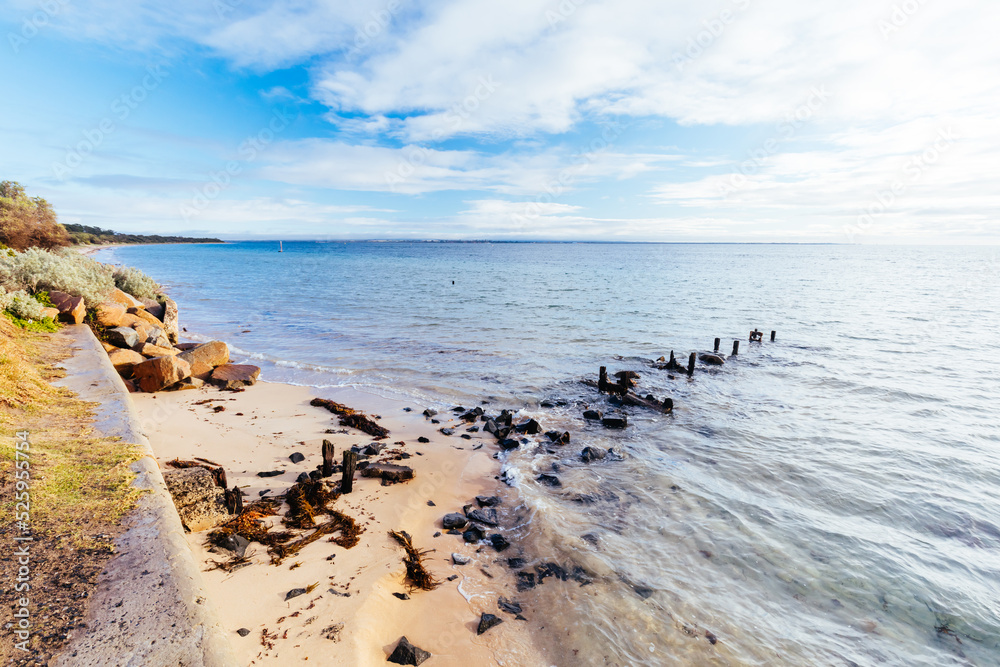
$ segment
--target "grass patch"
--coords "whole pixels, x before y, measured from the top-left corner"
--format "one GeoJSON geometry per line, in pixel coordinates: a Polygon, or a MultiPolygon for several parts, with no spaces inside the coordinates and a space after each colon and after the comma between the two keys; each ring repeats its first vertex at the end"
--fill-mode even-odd
{"type": "Polygon", "coordinates": [[[9,312],[4,312],[4,315],[14,324],[24,330],[37,333],[51,333],[59,330],[62,326],[52,318],[48,317],[36,320],[23,318],[9,312]]]}

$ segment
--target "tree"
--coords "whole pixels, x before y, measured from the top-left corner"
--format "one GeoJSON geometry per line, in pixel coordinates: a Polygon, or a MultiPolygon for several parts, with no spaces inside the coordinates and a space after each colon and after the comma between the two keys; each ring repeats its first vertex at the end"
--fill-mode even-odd
{"type": "Polygon", "coordinates": [[[0,185],[0,241],[10,247],[20,251],[33,247],[39,247],[47,249],[69,245],[70,241],[67,231],[58,223],[56,214],[51,205],[44,198],[38,197],[29,198],[23,186],[14,181],[2,181],[0,185]]]}

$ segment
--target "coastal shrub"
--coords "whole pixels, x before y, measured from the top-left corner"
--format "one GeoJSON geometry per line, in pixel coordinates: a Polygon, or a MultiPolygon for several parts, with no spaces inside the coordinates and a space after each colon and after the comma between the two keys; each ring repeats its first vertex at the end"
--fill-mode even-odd
{"type": "Polygon", "coordinates": [[[23,329],[34,331],[57,331],[60,325],[49,317],[42,317],[42,311],[47,305],[22,290],[7,292],[0,286],[0,309],[10,320],[23,329]]]}
{"type": "Polygon", "coordinates": [[[112,268],[72,251],[50,251],[34,248],[11,256],[0,254],[0,285],[10,291],[23,290],[33,293],[43,290],[59,290],[74,296],[82,296],[88,305],[100,303],[115,286],[112,268]]]}
{"type": "Polygon", "coordinates": [[[123,291],[137,298],[144,298],[153,299],[162,288],[151,278],[139,270],[132,267],[119,266],[114,268],[113,279],[116,286],[123,291]]]}
{"type": "Polygon", "coordinates": [[[55,248],[69,245],[71,239],[65,228],[58,223],[56,215],[50,203],[40,197],[29,197],[23,187],[18,182],[4,181],[0,183],[0,242],[16,250],[23,250],[34,247],[47,248],[55,248]]]}

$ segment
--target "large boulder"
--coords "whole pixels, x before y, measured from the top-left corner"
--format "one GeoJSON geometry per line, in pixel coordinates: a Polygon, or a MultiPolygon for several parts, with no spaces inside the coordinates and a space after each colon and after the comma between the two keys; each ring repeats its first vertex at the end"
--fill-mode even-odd
{"type": "Polygon", "coordinates": [[[260,368],[252,365],[244,365],[226,364],[216,368],[212,373],[209,380],[212,384],[223,389],[231,389],[253,385],[259,376],[260,372],[260,368]]]}
{"type": "Polygon", "coordinates": [[[213,369],[229,362],[229,352],[228,347],[223,341],[212,341],[182,353],[178,356],[190,364],[192,375],[203,379],[207,378],[213,369]]]}
{"type": "Polygon", "coordinates": [[[137,332],[129,327],[120,326],[105,330],[105,334],[107,342],[119,348],[130,349],[137,344],[139,340],[137,332]]]}
{"type": "Polygon", "coordinates": [[[179,339],[179,330],[178,309],[176,303],[171,299],[165,297],[164,306],[164,313],[162,319],[164,326],[165,332],[171,343],[177,343],[179,339]]]}
{"type": "Polygon", "coordinates": [[[142,298],[139,300],[143,305],[148,313],[152,315],[162,322],[164,314],[164,305],[154,299],[142,298]]]}
{"type": "Polygon", "coordinates": [[[49,298],[59,311],[59,319],[70,324],[78,324],[82,323],[86,314],[84,299],[81,297],[74,297],[64,292],[54,290],[49,293],[49,298]]]}
{"type": "Polygon", "coordinates": [[[141,308],[143,307],[142,303],[135,298],[119,289],[115,288],[105,297],[105,301],[118,304],[124,306],[126,309],[135,307],[136,308],[141,308]]]}
{"type": "Polygon", "coordinates": [[[109,301],[105,301],[95,307],[95,318],[99,325],[109,328],[121,325],[123,317],[127,314],[124,306],[109,301]]]}
{"type": "Polygon", "coordinates": [[[163,325],[161,321],[143,308],[130,307],[127,311],[128,313],[140,318],[147,322],[152,327],[162,327],[163,325]]]}
{"type": "Polygon", "coordinates": [[[152,328],[146,321],[134,315],[126,313],[122,318],[120,326],[131,328],[136,331],[141,342],[145,342],[148,338],[152,328]]]}
{"type": "Polygon", "coordinates": [[[176,356],[164,356],[150,359],[138,364],[133,367],[133,376],[139,388],[145,392],[153,392],[161,390],[192,375],[190,364],[176,356]]]}
{"type": "Polygon", "coordinates": [[[132,377],[133,367],[137,364],[145,361],[145,357],[135,351],[127,349],[115,349],[108,354],[111,362],[120,375],[126,378],[132,377]]]}
{"type": "Polygon", "coordinates": [[[152,358],[164,356],[173,356],[181,353],[172,347],[163,347],[146,342],[136,343],[134,351],[147,358],[152,358]]]}
{"type": "Polygon", "coordinates": [[[204,467],[193,467],[184,469],[164,471],[163,476],[182,522],[186,529],[193,532],[208,530],[228,521],[231,517],[227,510],[224,490],[218,486],[212,473],[204,467]]]}
{"type": "Polygon", "coordinates": [[[46,307],[42,309],[41,318],[50,318],[55,320],[59,317],[60,313],[59,309],[54,307],[46,307]]]}
{"type": "Polygon", "coordinates": [[[172,348],[174,347],[169,340],[162,328],[158,327],[153,327],[150,331],[146,341],[155,345],[166,348],[172,348]]]}

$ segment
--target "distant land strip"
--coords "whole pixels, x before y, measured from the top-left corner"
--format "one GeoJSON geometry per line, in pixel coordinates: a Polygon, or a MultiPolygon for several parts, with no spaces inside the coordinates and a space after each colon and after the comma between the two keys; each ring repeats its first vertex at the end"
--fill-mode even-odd
{"type": "Polygon", "coordinates": [[[69,235],[72,243],[76,245],[109,244],[148,244],[171,243],[224,243],[220,238],[197,238],[177,236],[147,235],[118,233],[114,231],[92,226],[73,224],[63,224],[69,235]]]}

